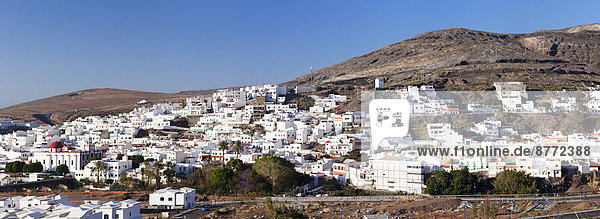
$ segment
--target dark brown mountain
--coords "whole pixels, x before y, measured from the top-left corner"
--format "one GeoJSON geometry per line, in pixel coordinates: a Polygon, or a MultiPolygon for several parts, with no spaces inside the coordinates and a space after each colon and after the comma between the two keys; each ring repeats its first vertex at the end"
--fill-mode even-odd
{"type": "Polygon", "coordinates": [[[391,87],[411,85],[430,84],[440,88],[477,89],[485,89],[495,81],[525,81],[530,89],[560,89],[600,83],[600,24],[591,24],[556,30],[539,31],[525,34],[505,34],[485,32],[458,28],[428,32],[374,51],[313,72],[285,83],[290,86],[329,82],[333,84],[353,86],[360,85],[364,87],[371,85],[374,78],[381,77],[386,78],[386,85],[391,87]]]}

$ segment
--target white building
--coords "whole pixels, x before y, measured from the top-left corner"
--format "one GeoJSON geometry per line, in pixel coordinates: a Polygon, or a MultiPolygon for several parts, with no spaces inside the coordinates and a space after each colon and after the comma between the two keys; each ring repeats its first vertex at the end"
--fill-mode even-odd
{"type": "Polygon", "coordinates": [[[120,202],[113,201],[103,204],[98,203],[95,201],[88,201],[80,206],[75,206],[69,201],[67,196],[61,195],[48,195],[46,196],[29,196],[23,197],[19,196],[11,197],[0,197],[0,218],[62,218],[73,219],[77,218],[86,219],[142,219],[140,212],[140,203],[132,200],[127,200],[120,202]]]}
{"type": "Polygon", "coordinates": [[[40,162],[43,166],[45,171],[55,171],[55,168],[59,165],[64,164],[68,166],[70,171],[82,170],[88,159],[93,157],[97,158],[101,158],[102,155],[100,151],[95,150],[94,146],[88,146],[86,149],[88,150],[62,150],[66,146],[60,142],[53,142],[49,147],[49,151],[43,151],[35,152],[33,156],[28,159],[30,163],[40,162]]]}
{"type": "Polygon", "coordinates": [[[396,192],[397,191],[401,191],[414,194],[421,194],[425,186],[425,175],[431,170],[420,161],[396,157],[383,157],[385,158],[370,160],[373,171],[375,184],[375,189],[380,190],[384,190],[396,192]]]}
{"type": "Polygon", "coordinates": [[[375,89],[380,89],[384,88],[384,79],[382,78],[376,78],[375,81],[375,89]]]}
{"type": "Polygon", "coordinates": [[[140,214],[140,203],[136,201],[132,200],[126,200],[121,202],[111,201],[106,203],[95,209],[102,214],[102,219],[140,219],[144,218],[140,214]]]}
{"type": "Polygon", "coordinates": [[[196,198],[195,200],[196,191],[197,190],[185,187],[178,190],[169,188],[160,189],[149,195],[149,205],[162,209],[188,209],[196,207],[196,198]]]}

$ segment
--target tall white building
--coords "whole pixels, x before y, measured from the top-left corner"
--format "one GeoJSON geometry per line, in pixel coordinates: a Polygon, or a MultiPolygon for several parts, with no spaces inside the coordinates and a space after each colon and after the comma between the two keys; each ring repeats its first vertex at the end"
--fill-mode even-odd
{"type": "Polygon", "coordinates": [[[431,170],[420,161],[396,157],[383,157],[385,158],[371,160],[369,161],[373,170],[375,185],[375,189],[380,190],[384,190],[396,192],[397,191],[401,191],[414,194],[421,194],[425,186],[425,175],[431,170]]]}

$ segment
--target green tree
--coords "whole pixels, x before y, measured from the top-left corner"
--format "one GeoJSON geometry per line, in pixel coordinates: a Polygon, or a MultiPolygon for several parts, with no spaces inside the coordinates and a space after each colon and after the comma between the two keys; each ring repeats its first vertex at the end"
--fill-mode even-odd
{"type": "Polygon", "coordinates": [[[215,187],[215,189],[219,191],[221,193],[219,194],[224,194],[228,192],[230,188],[230,182],[234,175],[234,171],[228,168],[219,168],[212,172],[210,176],[211,185],[215,187]]]}
{"type": "Polygon", "coordinates": [[[466,168],[464,168],[460,170],[455,170],[451,171],[452,177],[452,183],[451,181],[452,189],[452,194],[457,195],[461,195],[472,194],[475,187],[477,183],[477,177],[473,174],[468,171],[468,168],[464,167],[466,168]]]}
{"type": "Polygon", "coordinates": [[[500,194],[506,193],[509,194],[522,194],[535,193],[537,189],[543,188],[543,179],[532,177],[528,174],[523,171],[505,170],[498,174],[496,178],[492,183],[495,193],[500,194]]]}
{"type": "Polygon", "coordinates": [[[29,164],[25,164],[22,169],[22,172],[27,173],[32,173],[33,171],[31,169],[31,165],[29,164]]]}
{"type": "Polygon", "coordinates": [[[23,169],[26,164],[25,162],[19,161],[8,162],[5,168],[5,172],[14,173],[24,172],[23,171],[23,169]]]}
{"type": "Polygon", "coordinates": [[[276,192],[286,191],[297,186],[303,185],[310,182],[310,177],[306,175],[298,173],[294,168],[294,165],[287,160],[283,158],[276,156],[271,156],[267,157],[263,157],[258,159],[253,166],[257,173],[264,177],[268,179],[273,187],[273,191],[276,192]]]}
{"type": "Polygon", "coordinates": [[[145,185],[147,184],[146,180],[147,176],[146,178],[146,172],[145,168],[141,168],[140,170],[141,176],[141,182],[145,185]]]}
{"type": "Polygon", "coordinates": [[[176,176],[176,172],[174,169],[174,165],[170,161],[166,163],[164,168],[166,169],[163,171],[163,175],[165,176],[167,182],[170,183],[174,182],[175,176],[176,176]]]}
{"type": "Polygon", "coordinates": [[[246,194],[255,194],[264,195],[270,193],[272,189],[272,185],[270,185],[268,180],[251,169],[247,169],[245,170],[236,172],[234,178],[232,179],[232,183],[237,192],[240,192],[246,194]]]}
{"type": "Polygon", "coordinates": [[[41,172],[43,171],[43,167],[41,163],[37,162],[36,163],[26,164],[23,167],[22,171],[25,172],[30,173],[37,172],[41,172]]]}
{"type": "Polygon", "coordinates": [[[7,173],[12,173],[14,172],[13,168],[14,164],[11,162],[10,162],[6,164],[5,167],[4,171],[7,173]]]}
{"type": "Polygon", "coordinates": [[[65,175],[69,173],[70,171],[67,165],[66,164],[62,164],[56,167],[56,173],[57,173],[64,176],[65,175]]]}
{"type": "Polygon", "coordinates": [[[226,167],[231,169],[235,172],[238,172],[246,170],[249,167],[245,164],[244,164],[242,160],[238,159],[231,159],[226,165],[226,167]]]}
{"type": "Polygon", "coordinates": [[[453,179],[452,174],[446,171],[434,171],[426,181],[426,187],[425,192],[431,195],[447,195],[452,194],[452,183],[453,179]]]}
{"type": "Polygon", "coordinates": [[[219,168],[218,167],[214,165],[207,165],[202,168],[197,170],[189,176],[186,180],[185,184],[189,187],[196,189],[198,194],[210,194],[214,191],[212,188],[210,178],[211,173],[215,170],[219,168]]]}
{"type": "Polygon", "coordinates": [[[155,183],[156,189],[158,189],[161,183],[161,179],[162,177],[161,172],[165,167],[166,166],[161,160],[157,162],[154,162],[153,170],[154,170],[153,176],[154,176],[155,183]]]}
{"type": "Polygon", "coordinates": [[[124,155],[120,153],[118,154],[117,155],[116,160],[121,160],[122,159],[124,155]]]}
{"type": "Polygon", "coordinates": [[[176,174],[175,170],[174,170],[170,168],[163,170],[163,173],[165,176],[167,182],[170,183],[171,183],[175,182],[175,178],[176,174]]]}

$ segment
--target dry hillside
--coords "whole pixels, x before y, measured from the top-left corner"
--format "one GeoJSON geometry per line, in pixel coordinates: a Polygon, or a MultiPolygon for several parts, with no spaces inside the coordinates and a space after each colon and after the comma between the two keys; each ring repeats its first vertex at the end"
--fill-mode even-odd
{"type": "Polygon", "coordinates": [[[10,118],[29,121],[41,121],[46,123],[55,122],[60,123],[79,116],[111,114],[128,111],[137,106],[137,102],[144,99],[156,102],[165,101],[179,101],[190,95],[180,94],[161,93],[114,89],[89,89],[46,98],[32,101],[0,109],[0,118],[10,118]]]}

